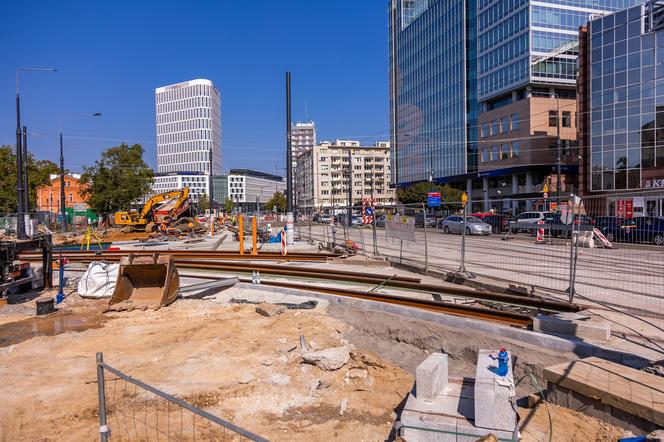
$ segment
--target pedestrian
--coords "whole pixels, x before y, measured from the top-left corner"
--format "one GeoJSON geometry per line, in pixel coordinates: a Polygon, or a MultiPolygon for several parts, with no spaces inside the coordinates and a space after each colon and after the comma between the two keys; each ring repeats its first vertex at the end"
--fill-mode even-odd
{"type": "Polygon", "coordinates": [[[189,221],[188,224],[189,230],[189,234],[190,238],[194,239],[196,236],[195,237],[194,225],[192,221],[189,221]]]}
{"type": "Polygon", "coordinates": [[[162,222],[160,226],[161,239],[163,240],[167,240],[168,238],[167,231],[167,227],[165,222],[162,222]]]}

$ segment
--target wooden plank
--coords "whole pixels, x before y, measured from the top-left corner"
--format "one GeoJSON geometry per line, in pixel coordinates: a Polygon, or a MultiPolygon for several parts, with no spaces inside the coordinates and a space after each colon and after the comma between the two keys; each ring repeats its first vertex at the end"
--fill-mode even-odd
{"type": "Polygon", "coordinates": [[[592,357],[544,368],[544,377],[547,381],[594,399],[615,408],[640,417],[660,425],[664,425],[664,378],[595,357],[592,357]]]}

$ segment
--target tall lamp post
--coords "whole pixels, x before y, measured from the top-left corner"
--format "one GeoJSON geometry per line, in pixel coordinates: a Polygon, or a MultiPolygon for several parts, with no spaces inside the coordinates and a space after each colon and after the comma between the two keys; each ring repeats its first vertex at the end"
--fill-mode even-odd
{"type": "Polygon", "coordinates": [[[74,118],[97,117],[101,116],[101,113],[97,112],[98,113],[86,114],[61,115],[60,120],[60,132],[59,136],[60,146],[60,201],[61,223],[61,231],[64,233],[67,229],[66,209],[65,188],[65,177],[64,160],[63,137],[63,124],[65,118],[74,118]]]}
{"type": "MultiPolygon", "coordinates": [[[[17,239],[26,239],[25,222],[25,215],[30,209],[26,206],[28,199],[24,196],[24,192],[28,192],[27,185],[27,146],[22,146],[22,135],[20,113],[19,75],[23,71],[33,71],[54,72],[58,69],[50,68],[36,68],[22,67],[16,69],[16,144],[17,168],[17,239]],[[24,167],[24,161],[26,166],[24,167]]],[[[27,133],[25,135],[27,142],[27,133]]]]}
{"type": "Polygon", "coordinates": [[[557,171],[556,194],[556,200],[559,204],[560,199],[561,187],[561,164],[562,148],[560,132],[560,128],[561,122],[559,97],[558,93],[551,93],[551,98],[556,99],[556,116],[557,150],[557,171]]]}

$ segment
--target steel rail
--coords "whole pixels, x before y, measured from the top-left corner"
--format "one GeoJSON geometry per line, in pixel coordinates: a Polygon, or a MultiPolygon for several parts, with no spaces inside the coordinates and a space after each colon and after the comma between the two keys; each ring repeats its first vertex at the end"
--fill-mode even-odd
{"type": "MultiPolygon", "coordinates": [[[[353,298],[426,310],[437,313],[443,313],[472,318],[489,320],[513,326],[526,327],[532,323],[531,316],[521,313],[508,311],[504,311],[483,307],[412,298],[406,296],[363,291],[343,288],[279,281],[261,279],[260,285],[265,285],[327,294],[336,296],[353,298]]],[[[205,279],[216,279],[222,276],[183,274],[183,276],[205,279]]],[[[240,282],[251,283],[251,278],[239,278],[240,282]]]]}
{"type": "MultiPolygon", "coordinates": [[[[455,296],[516,306],[532,308],[538,311],[555,312],[580,311],[580,306],[566,301],[562,301],[477,290],[469,288],[456,286],[443,286],[411,281],[403,277],[390,278],[391,275],[385,276],[354,272],[345,272],[328,269],[322,269],[302,267],[293,267],[256,263],[184,260],[176,260],[177,267],[183,269],[191,269],[221,271],[235,273],[246,273],[256,271],[266,274],[279,275],[285,277],[299,277],[340,281],[351,283],[368,284],[373,285],[382,284],[386,287],[401,288],[419,292],[444,296],[455,296]]],[[[78,262],[88,262],[87,258],[73,259],[78,262]]]]}

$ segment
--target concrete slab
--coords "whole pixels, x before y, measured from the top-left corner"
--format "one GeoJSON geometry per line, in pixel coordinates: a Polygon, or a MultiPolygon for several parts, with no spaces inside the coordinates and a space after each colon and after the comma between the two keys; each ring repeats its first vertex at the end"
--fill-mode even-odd
{"type": "Polygon", "coordinates": [[[416,398],[428,401],[434,400],[439,393],[448,384],[448,355],[440,353],[432,353],[416,368],[416,398]]]}
{"type": "Polygon", "coordinates": [[[549,316],[545,315],[539,315],[533,319],[533,330],[546,333],[563,336],[571,336],[579,339],[606,342],[611,338],[611,324],[607,321],[601,319],[597,317],[584,315],[572,316],[563,314],[549,316]]]}
{"type": "Polygon", "coordinates": [[[579,395],[593,400],[604,407],[610,416],[628,413],[660,426],[664,426],[664,378],[595,357],[591,357],[580,360],[561,364],[545,368],[543,373],[550,386],[556,386],[578,394],[572,398],[578,401],[579,395]]]}
{"type": "MultiPolygon", "coordinates": [[[[476,369],[475,390],[475,426],[483,428],[513,431],[516,426],[516,412],[512,405],[512,398],[516,395],[511,362],[508,365],[508,372],[506,376],[499,376],[495,372],[498,367],[497,351],[493,350],[480,349],[478,353],[478,360],[476,369]]],[[[511,353],[509,356],[511,361],[511,353]]]]}

